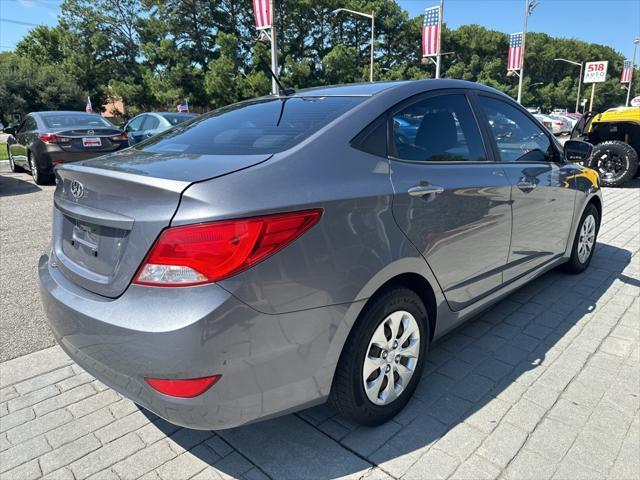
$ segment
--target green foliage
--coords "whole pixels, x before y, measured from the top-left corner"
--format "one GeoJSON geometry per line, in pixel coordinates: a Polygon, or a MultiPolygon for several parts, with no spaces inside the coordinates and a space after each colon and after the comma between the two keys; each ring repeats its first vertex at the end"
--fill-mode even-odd
{"type": "Polygon", "coordinates": [[[82,109],[84,105],[84,100],[82,91],[72,76],[55,65],[47,64],[38,64],[14,53],[2,52],[0,56],[0,104],[3,108],[0,112],[1,119],[5,125],[12,124],[11,115],[15,112],[25,112],[43,110],[69,109],[73,110],[82,109]]]}
{"type": "MultiPolygon", "coordinates": [[[[269,93],[272,81],[262,63],[270,63],[269,43],[259,40],[253,23],[252,2],[231,0],[64,0],[58,25],[54,27],[36,27],[19,42],[15,54],[4,57],[0,66],[0,98],[4,113],[82,104],[86,95],[90,95],[96,108],[109,96],[122,98],[130,115],[152,108],[172,109],[186,97],[191,107],[202,110],[269,93]]],[[[432,78],[436,69],[430,62],[422,63],[420,55],[421,16],[411,18],[394,0],[277,0],[277,19],[281,81],[288,87],[299,88],[368,80],[371,33],[371,20],[344,12],[332,13],[337,7],[375,13],[375,80],[406,80],[432,78]]],[[[620,88],[619,80],[623,57],[609,47],[568,39],[553,38],[543,33],[531,33],[527,36],[523,104],[544,108],[575,108],[579,68],[553,59],[566,58],[576,61],[609,60],[609,76],[606,82],[597,86],[594,109],[600,110],[625,103],[626,91],[620,88]]],[[[453,31],[445,26],[442,33],[443,51],[453,53],[443,57],[442,76],[479,82],[493,87],[515,97],[519,78],[506,76],[507,34],[468,24],[453,31]]],[[[640,92],[640,74],[634,74],[634,92],[640,92]]],[[[590,86],[582,89],[581,98],[588,98],[590,86]]]]}

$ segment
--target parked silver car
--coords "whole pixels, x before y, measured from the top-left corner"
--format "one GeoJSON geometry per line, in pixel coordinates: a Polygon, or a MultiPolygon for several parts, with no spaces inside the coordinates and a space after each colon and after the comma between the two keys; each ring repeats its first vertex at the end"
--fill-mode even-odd
{"type": "Polygon", "coordinates": [[[197,117],[197,114],[190,113],[170,112],[147,112],[136,116],[127,122],[123,129],[128,133],[129,145],[133,145],[139,142],[164,131],[174,126],[197,117]]]}
{"type": "Polygon", "coordinates": [[[327,401],[341,414],[366,425],[384,422],[403,409],[417,385],[431,342],[542,273],[563,263],[568,272],[583,272],[591,260],[603,210],[596,172],[570,162],[587,158],[592,146],[580,141],[567,141],[564,148],[517,103],[494,89],[451,79],[326,87],[247,101],[211,112],[117,154],[57,168],[52,250],[39,260],[39,276],[44,307],[58,343],[79,365],[119,392],[173,423],[199,429],[222,429],[278,415],[327,401]],[[401,119],[419,120],[418,128],[405,128],[401,119]]]}

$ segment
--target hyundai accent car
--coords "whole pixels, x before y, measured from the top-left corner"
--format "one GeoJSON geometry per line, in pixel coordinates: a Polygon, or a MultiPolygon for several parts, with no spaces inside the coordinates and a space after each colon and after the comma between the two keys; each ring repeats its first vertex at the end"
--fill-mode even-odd
{"type": "Polygon", "coordinates": [[[450,79],[327,87],[249,100],[208,113],[126,150],[105,157],[57,167],[52,249],[38,262],[43,305],[58,343],[80,366],[133,401],[173,423],[197,429],[224,429],[279,415],[328,401],[337,412],[362,424],[375,425],[390,419],[404,407],[417,385],[431,342],[541,274],[560,265],[570,272],[583,272],[592,258],[603,208],[597,173],[572,162],[587,158],[592,146],[582,141],[567,141],[564,148],[527,111],[501,92],[472,83],[450,79]],[[419,121],[418,129],[398,128],[398,118],[419,121]],[[491,128],[506,123],[509,129],[491,128]]]}
{"type": "Polygon", "coordinates": [[[128,139],[126,133],[117,128],[99,115],[91,113],[68,111],[48,111],[46,112],[33,112],[27,115],[20,125],[3,129],[11,135],[7,141],[7,147],[10,169],[15,172],[26,170],[30,171],[36,184],[47,184],[53,180],[53,168],[58,164],[83,160],[128,148],[128,139]]]}

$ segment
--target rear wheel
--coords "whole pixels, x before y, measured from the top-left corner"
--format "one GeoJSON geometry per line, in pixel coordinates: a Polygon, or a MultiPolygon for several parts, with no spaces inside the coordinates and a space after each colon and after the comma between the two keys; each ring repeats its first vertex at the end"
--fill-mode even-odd
{"type": "Polygon", "coordinates": [[[52,182],[52,175],[42,172],[42,167],[39,162],[36,155],[29,151],[28,158],[29,164],[34,182],[38,185],[46,185],[52,182]]]}
{"type": "Polygon", "coordinates": [[[594,146],[591,158],[588,165],[599,172],[602,185],[611,187],[620,186],[635,176],[638,169],[638,153],[629,145],[620,141],[606,141],[594,146]]]}
{"type": "Polygon", "coordinates": [[[574,240],[570,259],[567,263],[563,265],[563,269],[569,273],[581,273],[587,268],[593,255],[600,224],[600,220],[598,210],[593,204],[589,204],[585,210],[581,218],[574,240]]]}
{"type": "Polygon", "coordinates": [[[355,325],[344,347],[335,375],[329,399],[330,406],[339,414],[364,425],[378,425],[391,419],[405,406],[419,382],[429,339],[428,317],[423,303],[415,292],[402,287],[396,287],[380,294],[365,308],[355,325]]]}

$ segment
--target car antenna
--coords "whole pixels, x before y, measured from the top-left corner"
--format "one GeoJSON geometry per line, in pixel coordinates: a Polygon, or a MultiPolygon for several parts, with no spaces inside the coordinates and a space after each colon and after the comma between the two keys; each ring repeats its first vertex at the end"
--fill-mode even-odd
{"type": "Polygon", "coordinates": [[[285,88],[280,81],[273,71],[269,66],[264,60],[263,58],[259,58],[259,64],[263,66],[269,73],[278,85],[280,90],[280,93],[285,96],[289,96],[295,94],[295,90],[291,88],[285,88]]]}

